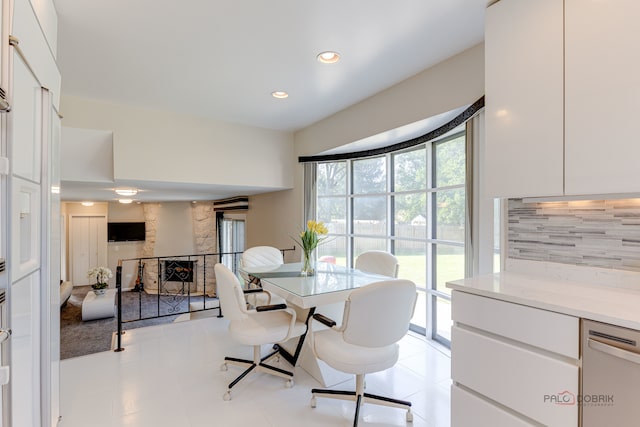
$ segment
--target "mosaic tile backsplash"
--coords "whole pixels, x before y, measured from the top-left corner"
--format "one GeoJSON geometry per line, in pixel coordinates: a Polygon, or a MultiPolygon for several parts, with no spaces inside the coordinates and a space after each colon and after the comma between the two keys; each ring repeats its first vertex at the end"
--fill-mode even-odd
{"type": "Polygon", "coordinates": [[[625,270],[640,272],[640,199],[546,202],[525,203],[520,199],[510,199],[508,205],[508,254],[510,258],[625,270]]]}

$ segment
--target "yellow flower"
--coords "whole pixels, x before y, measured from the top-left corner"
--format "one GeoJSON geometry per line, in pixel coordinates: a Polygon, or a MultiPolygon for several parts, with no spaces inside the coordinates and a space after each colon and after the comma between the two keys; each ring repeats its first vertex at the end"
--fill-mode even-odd
{"type": "Polygon", "coordinates": [[[321,222],[317,222],[313,220],[309,220],[307,223],[307,230],[314,233],[319,234],[327,234],[328,230],[325,225],[321,222]]]}
{"type": "Polygon", "coordinates": [[[316,232],[319,234],[328,234],[328,230],[326,226],[321,222],[316,224],[316,232]]]}
{"type": "Polygon", "coordinates": [[[323,241],[327,238],[326,236],[322,237],[318,236],[328,234],[328,230],[326,226],[321,222],[317,222],[313,220],[309,220],[307,223],[307,228],[299,234],[300,240],[296,240],[305,251],[309,251],[313,250],[323,241]]]}

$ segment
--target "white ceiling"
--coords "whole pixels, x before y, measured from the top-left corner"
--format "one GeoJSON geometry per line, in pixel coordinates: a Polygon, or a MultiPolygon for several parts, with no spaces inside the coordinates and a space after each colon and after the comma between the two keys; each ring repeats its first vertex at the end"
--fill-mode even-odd
{"type": "Polygon", "coordinates": [[[84,0],[54,0],[59,16],[58,62],[62,75],[62,93],[149,108],[173,111],[269,129],[293,131],[303,128],[358,102],[482,41],[485,0],[219,0],[158,1],[154,0],[114,0],[97,2],[84,0]],[[331,65],[318,63],[315,56],[326,49],[341,53],[341,62],[331,65]],[[274,90],[286,90],[290,97],[280,101],[270,95],[274,90]]]}

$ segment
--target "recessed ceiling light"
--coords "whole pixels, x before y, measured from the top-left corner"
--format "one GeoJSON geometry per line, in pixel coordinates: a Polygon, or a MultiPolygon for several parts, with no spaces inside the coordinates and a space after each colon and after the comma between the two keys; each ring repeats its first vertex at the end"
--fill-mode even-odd
{"type": "Polygon", "coordinates": [[[89,207],[94,205],[94,202],[87,201],[80,203],[84,206],[89,207]]]}
{"type": "Polygon", "coordinates": [[[133,200],[131,199],[118,199],[119,203],[125,204],[129,204],[133,202],[133,200]]]}
{"type": "Polygon", "coordinates": [[[322,63],[331,64],[338,62],[340,60],[340,56],[337,52],[329,51],[325,51],[317,55],[317,60],[322,63]]]}
{"type": "Polygon", "coordinates": [[[116,188],[115,191],[118,195],[125,196],[133,196],[137,194],[138,190],[133,188],[116,188]]]}
{"type": "Polygon", "coordinates": [[[287,92],[283,91],[274,91],[273,93],[272,91],[272,96],[279,99],[283,99],[288,97],[289,95],[287,92]]]}

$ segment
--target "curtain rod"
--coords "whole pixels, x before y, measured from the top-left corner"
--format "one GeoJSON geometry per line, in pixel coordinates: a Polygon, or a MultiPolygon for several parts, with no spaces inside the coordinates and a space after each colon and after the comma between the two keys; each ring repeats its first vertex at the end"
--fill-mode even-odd
{"type": "Polygon", "coordinates": [[[450,121],[439,127],[421,136],[388,146],[374,149],[345,153],[323,155],[305,156],[301,156],[297,159],[300,163],[331,161],[345,160],[370,157],[384,154],[408,148],[430,141],[439,137],[454,129],[458,126],[466,122],[484,107],[484,95],[461,113],[450,121]]]}

